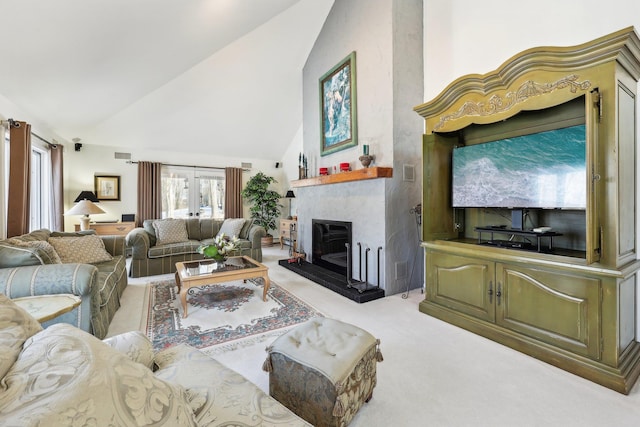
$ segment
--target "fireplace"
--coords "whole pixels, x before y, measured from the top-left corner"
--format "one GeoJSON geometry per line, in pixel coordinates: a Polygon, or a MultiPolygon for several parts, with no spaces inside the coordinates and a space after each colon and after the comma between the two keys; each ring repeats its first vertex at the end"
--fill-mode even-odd
{"type": "Polygon", "coordinates": [[[378,287],[370,289],[357,289],[349,285],[347,278],[347,272],[352,270],[348,263],[352,259],[347,254],[347,243],[352,248],[352,223],[332,220],[312,219],[312,244],[311,253],[312,263],[298,259],[287,259],[279,261],[279,265],[321,285],[341,295],[359,303],[363,303],[384,297],[384,290],[378,287]]]}
{"type": "Polygon", "coordinates": [[[346,265],[350,259],[347,255],[347,244],[351,248],[352,230],[352,223],[341,221],[316,219],[312,219],[312,263],[319,266],[340,274],[346,278],[347,271],[351,271],[351,265],[346,265]]]}

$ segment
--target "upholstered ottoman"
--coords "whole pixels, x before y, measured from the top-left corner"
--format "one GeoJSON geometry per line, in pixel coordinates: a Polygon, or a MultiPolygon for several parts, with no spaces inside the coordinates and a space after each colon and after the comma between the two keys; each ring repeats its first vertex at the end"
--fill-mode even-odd
{"type": "Polygon", "coordinates": [[[318,318],[302,324],[276,339],[267,349],[268,355],[263,367],[269,374],[269,394],[299,416],[317,427],[326,426],[347,426],[363,403],[370,401],[376,382],[376,363],[383,360],[379,348],[379,341],[369,333],[355,326],[334,319],[318,318]]]}

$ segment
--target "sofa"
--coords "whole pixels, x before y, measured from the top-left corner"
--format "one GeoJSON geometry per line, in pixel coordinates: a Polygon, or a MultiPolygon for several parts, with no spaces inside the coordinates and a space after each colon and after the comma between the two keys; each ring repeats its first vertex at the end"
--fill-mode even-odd
{"type": "Polygon", "coordinates": [[[252,220],[239,218],[221,220],[193,218],[185,219],[170,219],[163,219],[145,220],[142,227],[137,228],[129,232],[126,237],[126,247],[131,250],[131,259],[129,275],[134,278],[146,276],[172,273],[176,271],[175,263],[203,259],[203,255],[197,252],[197,248],[201,245],[211,243],[220,232],[231,238],[235,236],[239,238],[239,249],[235,255],[246,255],[261,263],[262,259],[261,239],[266,235],[266,230],[261,226],[254,224],[252,220]]]}
{"type": "Polygon", "coordinates": [[[44,228],[27,234],[0,241],[0,293],[12,298],[40,295],[57,294],[73,294],[81,299],[80,305],[70,312],[44,323],[45,327],[59,322],[69,323],[100,338],[105,338],[109,325],[120,305],[120,299],[128,283],[126,271],[125,245],[123,236],[97,236],[93,230],[75,233],[52,232],[44,228]]]}
{"type": "Polygon", "coordinates": [[[264,426],[311,426],[239,374],[196,349],[183,344],[154,353],[151,343],[141,332],[128,332],[103,341],[69,324],[57,324],[43,329],[34,318],[3,295],[0,295],[0,419],[5,426],[70,426],[74,425],[109,426],[264,426]]]}

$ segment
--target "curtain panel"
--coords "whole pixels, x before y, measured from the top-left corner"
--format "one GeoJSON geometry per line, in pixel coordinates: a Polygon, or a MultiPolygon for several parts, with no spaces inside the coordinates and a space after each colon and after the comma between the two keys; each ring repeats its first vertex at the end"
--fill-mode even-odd
{"type": "Polygon", "coordinates": [[[161,218],[162,211],[161,178],[161,174],[162,164],[157,162],[139,161],[138,166],[137,209],[136,222],[136,227],[141,227],[144,220],[149,219],[157,219],[161,218]]]}
{"type": "Polygon", "coordinates": [[[64,212],[63,189],[63,146],[59,144],[48,147],[50,148],[51,174],[51,190],[52,188],[51,203],[50,228],[54,231],[64,231],[64,212]]]}
{"type": "Polygon", "coordinates": [[[20,121],[15,121],[18,125],[10,126],[9,147],[9,183],[7,209],[7,238],[29,233],[30,212],[30,171],[31,149],[31,125],[20,121]]]}
{"type": "Polygon", "coordinates": [[[243,170],[239,168],[226,167],[225,170],[225,205],[224,203],[225,218],[243,218],[243,210],[241,193],[242,189],[242,174],[243,170]]]}
{"type": "Polygon", "coordinates": [[[0,123],[0,178],[0,241],[7,237],[6,233],[7,229],[6,225],[7,217],[6,200],[7,194],[5,190],[4,182],[8,180],[8,170],[6,161],[6,149],[9,145],[6,141],[8,137],[8,129],[9,125],[8,121],[1,120],[0,123]]]}

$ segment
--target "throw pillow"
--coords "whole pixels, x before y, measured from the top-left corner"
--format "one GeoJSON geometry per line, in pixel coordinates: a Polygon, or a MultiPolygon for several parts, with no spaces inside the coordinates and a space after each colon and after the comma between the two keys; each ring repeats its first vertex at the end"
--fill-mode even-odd
{"type": "Polygon", "coordinates": [[[76,237],[50,237],[49,242],[55,249],[63,263],[79,263],[92,264],[111,260],[112,256],[106,251],[103,240],[97,235],[87,235],[76,237]]]}
{"type": "Polygon", "coordinates": [[[126,355],[112,348],[95,337],[68,324],[60,323],[48,327],[25,342],[22,352],[1,383],[7,388],[0,396],[0,412],[5,425],[41,425],[64,426],[76,425],[115,426],[195,426],[194,415],[188,401],[187,392],[182,386],[157,378],[150,369],[129,359],[126,355]]]}
{"type": "Polygon", "coordinates": [[[42,264],[60,264],[61,260],[57,253],[51,244],[46,241],[42,240],[24,241],[20,239],[12,238],[5,240],[13,245],[28,248],[33,248],[38,254],[42,260],[42,264]]]}
{"type": "Polygon", "coordinates": [[[237,218],[235,219],[225,219],[217,235],[218,236],[223,235],[230,237],[238,237],[242,228],[245,224],[246,220],[242,218],[237,218]]]}
{"type": "Polygon", "coordinates": [[[153,370],[155,353],[152,344],[146,336],[145,334],[140,331],[132,331],[123,333],[104,339],[103,342],[118,351],[126,355],[133,361],[142,364],[148,368],[153,370]]]}
{"type": "Polygon", "coordinates": [[[250,230],[253,224],[253,220],[252,219],[248,219],[243,226],[238,237],[242,238],[243,239],[248,239],[249,234],[249,230],[250,230]]]}
{"type": "Polygon", "coordinates": [[[159,220],[154,220],[153,225],[156,235],[157,240],[156,243],[157,246],[167,244],[185,242],[189,240],[186,228],[185,220],[179,219],[161,219],[159,220]]]}
{"type": "Polygon", "coordinates": [[[0,268],[7,268],[24,266],[39,265],[45,264],[42,256],[37,248],[33,248],[20,246],[9,243],[5,240],[0,242],[0,268]]]}
{"type": "MultiPolygon", "coordinates": [[[[6,374],[17,359],[18,355],[22,349],[24,342],[33,335],[42,330],[42,326],[30,315],[26,311],[19,307],[5,295],[0,292],[0,379],[4,378],[6,374]]],[[[0,390],[4,389],[3,382],[0,382],[0,390]]]]}

